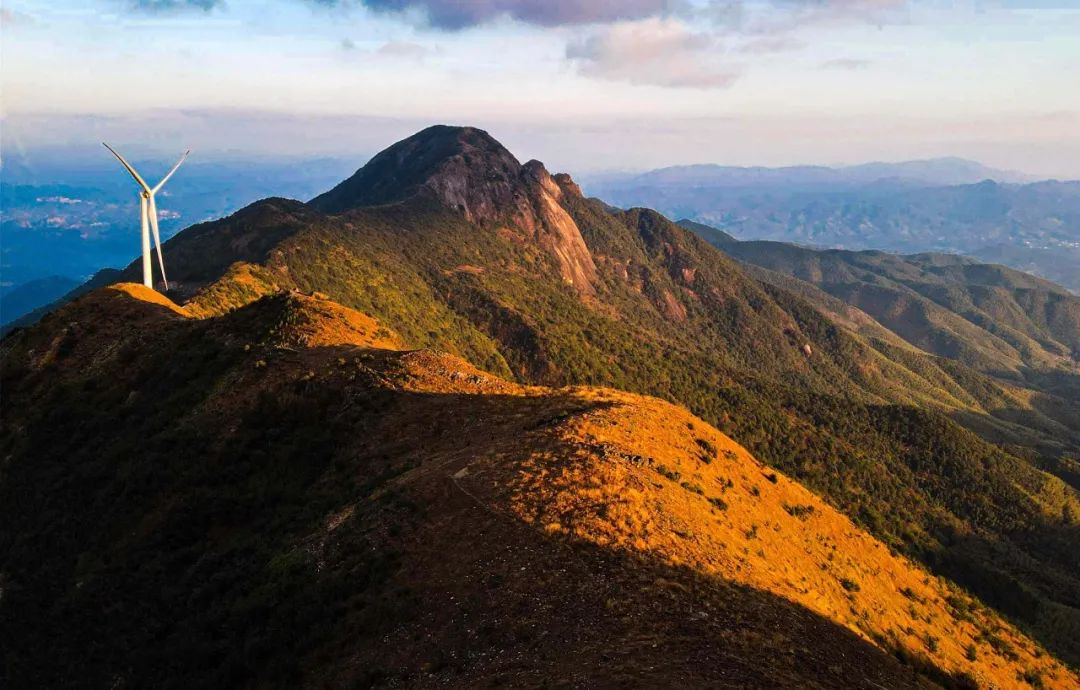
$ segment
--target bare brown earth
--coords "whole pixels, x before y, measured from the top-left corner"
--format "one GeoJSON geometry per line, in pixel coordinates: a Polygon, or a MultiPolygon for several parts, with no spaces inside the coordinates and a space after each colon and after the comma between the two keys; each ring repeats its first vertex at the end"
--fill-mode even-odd
{"type": "Polygon", "coordinates": [[[402,350],[400,339],[369,317],[321,298],[296,293],[267,297],[220,317],[199,318],[141,286],[125,284],[96,291],[3,342],[4,392],[22,402],[3,419],[4,458],[0,466],[0,635],[9,687],[666,687],[855,688],[1079,686],[1078,678],[989,609],[881,544],[806,489],[759,462],[732,440],[680,407],[652,398],[597,387],[547,388],[511,384],[440,352],[402,350]],[[146,416],[172,415],[169,425],[201,439],[188,447],[154,429],[124,451],[126,439],[95,436],[93,448],[79,442],[82,426],[74,411],[114,387],[116,407],[98,404],[97,420],[117,422],[137,402],[146,416]],[[186,347],[214,376],[189,383],[180,369],[163,386],[153,383],[154,351],[186,347]],[[56,438],[44,415],[72,413],[66,439],[56,438]],[[79,482],[36,483],[39,473],[80,471],[79,482]],[[58,504],[71,516],[66,520],[45,520],[58,504]],[[64,403],[40,406],[63,389],[64,403]]]}

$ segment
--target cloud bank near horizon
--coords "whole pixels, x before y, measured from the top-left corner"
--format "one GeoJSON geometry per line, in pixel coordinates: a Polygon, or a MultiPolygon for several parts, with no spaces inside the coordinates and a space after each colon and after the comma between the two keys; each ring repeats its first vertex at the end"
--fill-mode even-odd
{"type": "Polygon", "coordinates": [[[913,122],[904,132],[895,132],[890,122],[879,118],[854,124],[839,117],[818,116],[791,123],[778,114],[770,117],[671,118],[659,121],[641,117],[583,123],[524,122],[488,116],[468,119],[350,115],[304,115],[232,109],[194,109],[178,112],[154,111],[112,116],[68,115],[3,118],[6,165],[21,160],[29,165],[45,156],[71,164],[83,159],[103,160],[100,139],[122,142],[131,157],[172,159],[178,150],[190,147],[197,160],[247,160],[284,157],[355,159],[357,168],[376,152],[432,124],[472,125],[487,130],[522,160],[537,158],[554,170],[585,176],[608,170],[644,170],[669,166],[708,163],[745,166],[850,165],[868,162],[957,157],[973,160],[998,168],[1016,170],[1045,178],[1080,180],[1080,140],[1066,135],[1080,130],[1080,112],[1048,114],[1039,120],[1039,128],[1028,128],[1029,120],[986,118],[913,122]],[[831,138],[816,135],[821,132],[841,133],[850,147],[838,155],[831,138]],[[1010,138],[1013,130],[1024,130],[1028,136],[1019,142],[1010,138]],[[62,136],[42,136],[42,132],[63,132],[62,136]]]}
{"type": "MultiPolygon", "coordinates": [[[[396,121],[494,123],[519,131],[558,131],[569,142],[567,158],[576,169],[641,165],[708,160],[773,163],[849,161],[956,155],[986,159],[993,164],[1077,177],[1080,99],[1073,83],[1080,60],[1080,7],[1049,0],[971,0],[962,4],[928,0],[493,0],[94,0],[6,0],[0,15],[5,35],[4,110],[19,126],[4,128],[5,153],[22,141],[96,136],[87,122],[125,122],[130,139],[153,140],[157,128],[179,133],[196,132],[210,146],[213,129],[192,116],[167,122],[135,113],[209,113],[232,129],[217,136],[217,148],[260,145],[276,151],[327,151],[336,141],[318,131],[341,119],[379,115],[396,121]],[[69,131],[60,123],[64,116],[89,116],[69,131]],[[289,125],[265,127],[266,118],[289,125]],[[603,128],[626,128],[608,137],[603,128]]],[[[365,137],[353,127],[333,125],[338,140],[355,151],[365,137]]]]}

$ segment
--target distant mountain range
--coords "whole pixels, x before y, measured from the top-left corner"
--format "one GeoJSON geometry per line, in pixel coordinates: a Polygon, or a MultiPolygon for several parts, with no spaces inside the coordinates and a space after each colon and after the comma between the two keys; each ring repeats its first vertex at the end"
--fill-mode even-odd
{"type": "Polygon", "coordinates": [[[1041,278],[955,256],[819,251],[781,243],[735,241],[732,233],[586,197],[571,177],[518,159],[484,131],[437,125],[390,146],[349,177],[306,203],[274,196],[179,232],[163,245],[172,284],[164,295],[137,285],[138,263],[96,277],[0,340],[0,572],[6,655],[0,677],[4,686],[229,687],[605,686],[814,688],[1072,687],[1080,654],[1080,298],[1041,278]]]}
{"type": "MultiPolygon", "coordinates": [[[[1033,177],[1022,173],[991,168],[980,163],[959,158],[938,158],[894,163],[876,162],[844,167],[810,166],[795,166],[774,168],[726,166],[711,164],[672,166],[642,173],[605,175],[595,178],[598,183],[626,187],[713,187],[728,188],[773,186],[798,189],[833,188],[840,186],[862,186],[870,184],[893,184],[907,186],[947,186],[977,183],[986,180],[1008,183],[1023,183],[1035,181],[1033,177]]],[[[591,179],[585,176],[583,183],[591,183],[591,179]]]]}
{"type": "Polygon", "coordinates": [[[35,310],[60,298],[80,285],[79,281],[61,276],[49,276],[44,278],[35,279],[12,287],[0,288],[0,326],[15,320],[35,310]]]}
{"type": "Polygon", "coordinates": [[[847,249],[877,249],[901,253],[950,252],[995,261],[1048,278],[1080,293],[1080,182],[1031,181],[1023,175],[991,169],[959,158],[891,164],[879,163],[843,168],[802,167],[790,168],[734,168],[708,165],[667,168],[642,174],[604,177],[586,183],[587,191],[618,207],[652,207],[672,218],[689,218],[712,226],[741,239],[765,239],[847,249]]]}

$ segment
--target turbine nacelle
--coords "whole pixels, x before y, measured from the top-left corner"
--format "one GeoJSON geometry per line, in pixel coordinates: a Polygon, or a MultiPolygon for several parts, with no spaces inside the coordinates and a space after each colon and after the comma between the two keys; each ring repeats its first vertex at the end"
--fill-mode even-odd
{"type": "Polygon", "coordinates": [[[152,189],[132,166],[115,150],[103,141],[104,146],[117,158],[141,188],[140,195],[140,212],[142,249],[143,283],[146,287],[153,288],[152,271],[152,262],[150,250],[150,239],[151,231],[157,255],[161,274],[167,291],[168,283],[166,276],[161,246],[155,195],[173,175],[189,154],[190,150],[186,151],[164,177],[152,189]]]}

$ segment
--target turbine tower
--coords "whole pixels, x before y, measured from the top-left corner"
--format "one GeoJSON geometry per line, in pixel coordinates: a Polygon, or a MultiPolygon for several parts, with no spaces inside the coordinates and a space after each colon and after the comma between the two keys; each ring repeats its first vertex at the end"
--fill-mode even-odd
{"type": "Polygon", "coordinates": [[[184,161],[190,152],[186,151],[157,185],[151,188],[127,161],[115,150],[103,141],[104,146],[117,158],[142,189],[140,193],[140,210],[142,253],[143,283],[146,287],[153,288],[151,250],[150,249],[150,230],[152,233],[165,290],[168,290],[168,282],[166,277],[161,247],[158,222],[158,216],[155,199],[156,194],[176,171],[184,161]]]}

